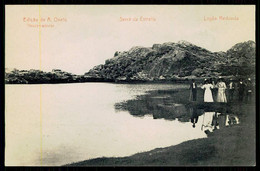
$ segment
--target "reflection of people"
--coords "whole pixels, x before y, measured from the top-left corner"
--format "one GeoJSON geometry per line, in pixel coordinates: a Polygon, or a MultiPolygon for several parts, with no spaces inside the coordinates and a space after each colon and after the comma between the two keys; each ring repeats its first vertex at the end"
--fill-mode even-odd
{"type": "Polygon", "coordinates": [[[211,83],[210,84],[208,80],[205,80],[205,82],[203,86],[201,88],[205,90],[204,95],[204,102],[213,102],[213,98],[211,89],[213,89],[213,85],[211,83]]]}
{"type": "Polygon", "coordinates": [[[238,89],[239,101],[242,102],[243,100],[244,95],[245,85],[242,79],[240,79],[238,85],[238,89]]]}
{"type": "Polygon", "coordinates": [[[194,79],[192,79],[192,83],[190,85],[191,95],[191,99],[189,100],[196,101],[197,97],[197,85],[194,79]]]}
{"type": "Polygon", "coordinates": [[[246,85],[246,102],[251,102],[252,96],[252,90],[253,88],[252,83],[250,78],[248,78],[246,85]]]}
{"type": "Polygon", "coordinates": [[[220,129],[225,127],[226,125],[226,119],[227,119],[226,115],[222,114],[219,114],[218,117],[218,121],[219,127],[220,129]]]}
{"type": "Polygon", "coordinates": [[[234,83],[232,78],[231,77],[230,82],[228,86],[229,90],[229,94],[228,95],[230,103],[232,100],[233,102],[234,97],[235,83],[234,83]]]}
{"type": "Polygon", "coordinates": [[[207,134],[214,131],[214,130],[223,128],[227,126],[235,124],[239,124],[239,120],[237,116],[233,114],[223,114],[215,112],[206,112],[203,114],[203,118],[201,130],[203,131],[207,134]]]}
{"type": "Polygon", "coordinates": [[[212,132],[214,129],[213,119],[214,119],[215,112],[205,112],[203,115],[203,120],[202,127],[201,129],[205,131],[203,132],[212,132]]]}
{"type": "Polygon", "coordinates": [[[217,126],[219,126],[218,120],[218,116],[216,111],[215,114],[213,116],[211,126],[212,124],[213,130],[216,130],[217,128],[217,126]]]}
{"type": "Polygon", "coordinates": [[[225,92],[226,88],[226,85],[222,77],[221,79],[220,77],[219,81],[216,86],[218,88],[217,101],[218,102],[222,102],[226,103],[227,101],[225,92]]]}
{"type": "Polygon", "coordinates": [[[191,123],[194,125],[192,125],[194,129],[195,127],[195,125],[198,121],[198,116],[197,109],[198,108],[194,107],[190,109],[192,114],[191,117],[191,123]]]}
{"type": "Polygon", "coordinates": [[[226,126],[235,124],[239,124],[239,120],[237,116],[230,114],[228,116],[227,114],[227,119],[226,126]]]}

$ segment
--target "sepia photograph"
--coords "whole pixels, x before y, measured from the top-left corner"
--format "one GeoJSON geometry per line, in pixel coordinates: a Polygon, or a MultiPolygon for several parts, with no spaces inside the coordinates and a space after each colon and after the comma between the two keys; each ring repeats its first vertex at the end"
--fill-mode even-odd
{"type": "Polygon", "coordinates": [[[256,166],[256,40],[256,5],[49,5],[26,5],[5,5],[5,156],[5,166],[186,166],[256,166]]]}

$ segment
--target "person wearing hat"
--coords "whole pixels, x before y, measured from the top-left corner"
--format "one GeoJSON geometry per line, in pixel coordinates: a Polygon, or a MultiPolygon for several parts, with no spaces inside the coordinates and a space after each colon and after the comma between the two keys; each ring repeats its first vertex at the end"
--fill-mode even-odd
{"type": "Polygon", "coordinates": [[[216,86],[218,89],[217,98],[217,102],[220,102],[227,103],[226,94],[225,92],[226,88],[227,88],[223,78],[220,77],[218,82],[216,86]]]}
{"type": "Polygon", "coordinates": [[[238,91],[239,101],[242,102],[243,100],[245,88],[245,85],[242,78],[239,79],[238,87],[238,91]]]}
{"type": "Polygon", "coordinates": [[[190,85],[191,94],[190,95],[190,100],[192,101],[196,101],[197,99],[197,85],[194,79],[192,79],[192,83],[190,85]]]}
{"type": "Polygon", "coordinates": [[[246,83],[246,102],[251,102],[252,98],[252,92],[253,88],[251,80],[251,78],[248,78],[247,82],[246,83]]]}
{"type": "Polygon", "coordinates": [[[231,77],[228,87],[228,91],[229,89],[228,94],[229,100],[230,102],[233,101],[234,97],[233,99],[235,87],[235,83],[234,83],[232,78],[231,77]]]}
{"type": "Polygon", "coordinates": [[[211,90],[213,89],[213,85],[208,81],[210,80],[206,80],[204,84],[201,88],[205,90],[204,93],[204,102],[214,102],[212,94],[212,91],[211,90]]]}

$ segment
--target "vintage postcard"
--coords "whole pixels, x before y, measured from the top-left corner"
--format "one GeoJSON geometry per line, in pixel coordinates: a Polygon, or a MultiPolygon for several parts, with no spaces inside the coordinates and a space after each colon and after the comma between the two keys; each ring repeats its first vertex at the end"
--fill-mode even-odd
{"type": "Polygon", "coordinates": [[[255,5],[5,5],[5,166],[256,166],[255,102],[255,61],[256,57],[255,26],[255,5]]]}

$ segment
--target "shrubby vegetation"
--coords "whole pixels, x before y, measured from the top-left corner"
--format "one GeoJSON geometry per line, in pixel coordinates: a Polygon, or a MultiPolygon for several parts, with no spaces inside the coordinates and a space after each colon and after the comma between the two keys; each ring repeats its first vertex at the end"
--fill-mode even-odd
{"type": "Polygon", "coordinates": [[[28,84],[47,83],[66,83],[81,82],[89,80],[84,77],[85,76],[76,75],[56,69],[52,70],[52,72],[45,72],[38,70],[33,70],[33,69],[26,71],[28,70],[19,70],[15,69],[10,72],[6,72],[5,75],[5,82],[11,84],[28,84]]]}
{"type": "Polygon", "coordinates": [[[245,77],[254,75],[255,71],[255,42],[251,41],[236,44],[226,52],[212,52],[185,41],[181,41],[177,43],[173,43],[155,44],[151,47],[132,47],[129,51],[121,53],[117,51],[113,58],[106,60],[105,64],[95,67],[85,74],[86,75],[93,78],[108,79],[115,81],[152,81],[165,80],[172,81],[178,79],[184,79],[213,77],[224,76],[231,77],[235,76],[240,77],[245,77]]]}
{"type": "Polygon", "coordinates": [[[211,77],[215,78],[219,76],[226,77],[254,77],[255,73],[255,42],[251,41],[236,44],[226,52],[212,52],[185,41],[180,41],[177,43],[171,43],[155,44],[151,47],[134,47],[127,51],[122,52],[116,51],[113,58],[105,60],[105,64],[101,64],[88,71],[83,75],[76,75],[56,69],[51,72],[45,72],[38,70],[19,70],[15,69],[10,72],[6,72],[5,79],[6,83],[18,84],[51,83],[68,83],[77,82],[100,81],[123,82],[146,81],[170,81],[194,79],[201,79],[211,77]]]}

